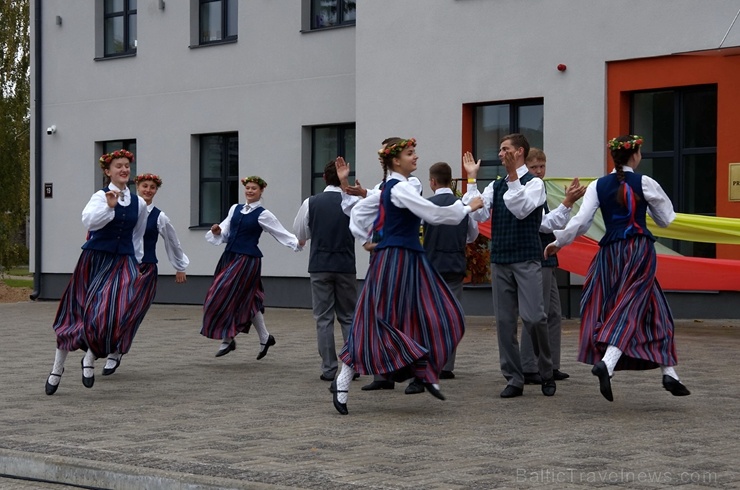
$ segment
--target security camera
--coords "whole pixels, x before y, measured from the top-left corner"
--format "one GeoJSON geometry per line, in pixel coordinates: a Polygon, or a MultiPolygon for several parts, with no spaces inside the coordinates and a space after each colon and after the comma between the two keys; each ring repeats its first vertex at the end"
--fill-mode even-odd
{"type": "Polygon", "coordinates": [[[51,135],[55,133],[56,133],[56,126],[54,125],[51,126],[46,129],[46,131],[47,135],[51,135]]]}

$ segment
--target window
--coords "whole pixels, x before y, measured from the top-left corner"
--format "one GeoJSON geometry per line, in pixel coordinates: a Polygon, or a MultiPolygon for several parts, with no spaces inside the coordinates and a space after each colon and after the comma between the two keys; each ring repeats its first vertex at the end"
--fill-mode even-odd
{"type": "Polygon", "coordinates": [[[136,54],[137,44],[137,0],[104,0],[103,25],[104,23],[104,57],[110,57],[132,54],[136,54]]]}
{"type": "Polygon", "coordinates": [[[475,158],[481,160],[481,167],[478,175],[479,189],[501,176],[507,175],[503,165],[498,156],[500,138],[508,134],[521,133],[527,138],[531,147],[543,148],[543,99],[539,98],[479,105],[473,106],[473,154],[475,158]]]}
{"type": "MultiPolygon", "coordinates": [[[[136,161],[137,157],[136,152],[137,145],[136,144],[136,140],[114,140],[102,142],[102,150],[101,155],[106,154],[121,149],[126,149],[134,154],[134,162],[131,163],[130,168],[130,172],[128,186],[131,192],[135,194],[135,188],[134,179],[137,174],[137,165],[136,161]]],[[[104,175],[100,176],[101,188],[106,186],[108,183],[106,180],[104,175]]]]}
{"type": "Polygon", "coordinates": [[[342,156],[350,165],[350,179],[352,183],[355,173],[355,124],[320,126],[312,128],[312,158],[311,195],[324,191],[325,185],[323,174],[324,168],[329,161],[333,160],[338,156],[342,156]]]}
{"type": "Polygon", "coordinates": [[[355,25],[356,19],[356,1],[352,0],[310,0],[311,4],[311,29],[318,29],[337,26],[350,25],[355,25]]]}
{"type": "Polygon", "coordinates": [[[199,226],[210,226],[215,223],[219,223],[226,217],[231,205],[239,202],[239,192],[238,157],[238,133],[207,134],[199,137],[199,168],[199,193],[200,197],[199,226]]]}
{"type": "Polygon", "coordinates": [[[204,44],[217,43],[236,40],[238,31],[237,0],[199,0],[199,44],[204,44]]]}
{"type": "MultiPolygon", "coordinates": [[[[667,89],[631,93],[631,134],[638,134],[645,137],[639,171],[656,179],[670,197],[677,212],[714,216],[716,212],[717,85],[705,85],[674,89],[667,89]]],[[[684,255],[712,258],[716,256],[716,244],[661,239],[662,243],[684,255]]]]}

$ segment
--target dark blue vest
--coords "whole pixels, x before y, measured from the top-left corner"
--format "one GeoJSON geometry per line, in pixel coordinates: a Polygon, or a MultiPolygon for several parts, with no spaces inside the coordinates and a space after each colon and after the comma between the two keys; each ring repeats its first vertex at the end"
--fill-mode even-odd
{"type": "Polygon", "coordinates": [[[381,240],[376,247],[377,250],[388,247],[399,247],[423,252],[424,250],[420,243],[419,234],[421,219],[407,209],[396,207],[391,201],[391,191],[400,181],[395,178],[386,182],[381,195],[381,206],[384,206],[385,218],[383,228],[383,235],[381,240]]]}
{"type": "MultiPolygon", "coordinates": [[[[135,251],[133,243],[133,231],[138,221],[139,201],[138,196],[132,195],[131,203],[126,208],[119,203],[117,203],[114,209],[115,215],[114,219],[99,230],[90,231],[88,241],[81,247],[86,250],[94,250],[123,255],[135,255],[135,251]]],[[[107,187],[102,191],[107,192],[111,189],[107,187]]]]}
{"type": "Polygon", "coordinates": [[[141,263],[151,263],[155,264],[158,262],[156,254],[156,247],[159,235],[158,227],[157,225],[158,217],[161,211],[157,208],[153,207],[149,214],[143,239],[144,255],[141,263]]]}
{"type": "MultiPolygon", "coordinates": [[[[503,178],[494,182],[493,189],[491,235],[491,263],[507,264],[523,262],[531,260],[541,261],[543,256],[542,245],[539,236],[539,230],[541,223],[543,206],[538,207],[522,220],[517,219],[505,206],[503,197],[508,190],[507,182],[503,178]]],[[[535,177],[531,173],[527,173],[519,179],[521,184],[524,185],[535,177]]]]}
{"type": "Polygon", "coordinates": [[[309,228],[311,232],[311,241],[308,273],[321,272],[356,273],[354,238],[349,229],[349,217],[342,211],[342,193],[329,191],[310,197],[308,202],[309,212],[309,228]]]}
{"type": "MultiPolygon", "coordinates": [[[[431,263],[440,274],[459,274],[464,277],[467,268],[465,251],[467,238],[468,216],[466,216],[458,225],[434,225],[424,224],[424,235],[423,246],[431,263]]],[[[436,194],[428,199],[438,206],[450,206],[459,199],[450,193],[436,194]]]]}
{"type": "Polygon", "coordinates": [[[603,245],[627,238],[638,234],[648,236],[652,241],[656,240],[646,226],[646,215],[648,204],[644,197],[641,183],[642,175],[632,172],[625,172],[625,185],[629,186],[635,196],[639,197],[631,209],[620,205],[617,200],[617,192],[621,186],[615,173],[599,178],[596,185],[599,202],[606,229],[603,237],[599,243],[603,245]]]}
{"type": "Polygon", "coordinates": [[[261,258],[263,256],[258,246],[259,239],[263,230],[258,222],[258,218],[265,209],[260,207],[246,214],[241,214],[244,204],[238,204],[235,209],[230,224],[230,229],[229,240],[225,250],[232,252],[261,258]]]}

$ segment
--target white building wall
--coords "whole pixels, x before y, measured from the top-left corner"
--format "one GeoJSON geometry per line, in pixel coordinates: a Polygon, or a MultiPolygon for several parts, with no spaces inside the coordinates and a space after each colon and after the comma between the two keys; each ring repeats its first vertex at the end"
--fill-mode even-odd
{"type": "MultiPolygon", "coordinates": [[[[425,182],[428,168],[434,161],[448,161],[460,176],[462,104],[544,97],[544,148],[548,155],[550,176],[598,176],[605,168],[605,74],[607,61],[656,56],[718,47],[740,5],[734,0],[365,0],[358,2],[356,27],[301,33],[301,1],[239,1],[238,42],[190,49],[191,6],[198,2],[167,0],[165,10],[159,10],[157,0],[139,0],[137,56],[95,61],[96,19],[92,1],[43,0],[43,120],[35,122],[43,128],[56,124],[56,135],[43,137],[43,182],[54,183],[54,198],[43,200],[42,273],[69,274],[73,270],[85,233],[79,219],[81,210],[100,182],[95,141],[136,138],[138,170],[159,173],[165,182],[154,202],[172,218],[191,264],[188,274],[210,276],[222,251],[204,242],[205,229],[187,229],[197,223],[198,155],[193,153],[193,134],[232,131],[239,132],[240,175],[259,174],[268,181],[264,204],[289,228],[306,191],[305,167],[310,164],[310,153],[305,146],[303,126],[357,122],[357,175],[366,186],[372,186],[382,177],[375,153],[382,139],[389,136],[417,137],[420,157],[418,176],[425,182]],[[556,65],[566,63],[568,71],[558,72],[556,65]]],[[[307,253],[298,255],[264,237],[264,276],[306,277],[307,253]]],[[[740,27],[733,28],[724,46],[740,46],[740,27]]],[[[358,251],[358,276],[363,277],[367,266],[366,253],[358,251]]],[[[159,263],[162,274],[174,273],[166,260],[159,263]]]]}

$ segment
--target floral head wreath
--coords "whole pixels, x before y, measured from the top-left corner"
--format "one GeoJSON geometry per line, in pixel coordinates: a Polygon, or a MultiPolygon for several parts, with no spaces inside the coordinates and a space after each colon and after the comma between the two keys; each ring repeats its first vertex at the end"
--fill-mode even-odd
{"type": "Polygon", "coordinates": [[[400,153],[409,146],[416,146],[416,138],[411,138],[409,139],[401,140],[400,142],[390,145],[388,145],[378,150],[378,154],[381,158],[388,157],[394,157],[400,153]]]}
{"type": "Polygon", "coordinates": [[[629,150],[634,149],[636,150],[643,144],[644,140],[641,136],[635,135],[629,135],[630,140],[626,141],[618,141],[617,138],[614,138],[609,141],[607,145],[608,149],[613,151],[622,149],[629,150]]]}
{"type": "Polygon", "coordinates": [[[145,181],[150,181],[154,182],[158,189],[162,184],[161,178],[157,175],[149,173],[140,175],[136,176],[134,180],[135,184],[145,181]]]}
{"type": "Polygon", "coordinates": [[[110,153],[104,154],[99,158],[99,163],[101,168],[105,169],[109,166],[113,159],[122,158],[126,158],[133,163],[134,159],[134,154],[126,149],[120,149],[114,151],[110,153]]]}
{"type": "Polygon", "coordinates": [[[251,182],[255,183],[262,189],[266,188],[267,184],[265,180],[264,180],[258,176],[249,176],[242,179],[241,180],[242,186],[246,186],[247,183],[251,182]]]}

